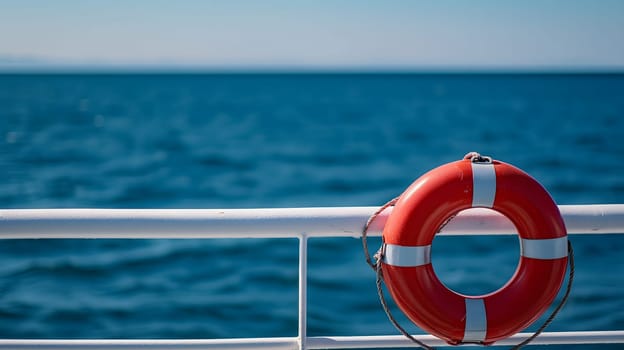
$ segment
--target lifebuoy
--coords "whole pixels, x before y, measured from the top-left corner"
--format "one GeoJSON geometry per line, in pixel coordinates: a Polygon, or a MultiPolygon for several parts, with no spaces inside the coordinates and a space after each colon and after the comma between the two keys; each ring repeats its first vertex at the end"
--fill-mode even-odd
{"type": "Polygon", "coordinates": [[[564,280],[568,257],[566,228],[557,206],[544,188],[530,176],[512,165],[470,154],[464,159],[441,166],[427,173],[414,182],[399,198],[383,230],[382,265],[383,278],[395,302],[411,321],[424,330],[452,344],[471,342],[489,344],[508,337],[526,328],[543,314],[556,296],[564,280]],[[448,289],[435,275],[430,259],[431,243],[441,226],[460,211],[474,207],[490,208],[504,214],[516,227],[520,240],[521,251],[519,264],[513,276],[502,288],[489,294],[477,296],[466,296],[448,289]]]}

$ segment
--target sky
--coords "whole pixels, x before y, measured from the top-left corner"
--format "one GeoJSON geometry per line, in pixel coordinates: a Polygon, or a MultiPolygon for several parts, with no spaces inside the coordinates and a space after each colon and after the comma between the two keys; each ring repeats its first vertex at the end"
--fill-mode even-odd
{"type": "Polygon", "coordinates": [[[462,70],[624,70],[624,0],[607,0],[449,1],[357,1],[353,0],[321,1],[238,1],[190,1],[138,0],[130,1],[56,0],[28,1],[0,0],[0,68],[9,69],[58,66],[67,67],[196,67],[208,69],[249,69],[462,70]]]}

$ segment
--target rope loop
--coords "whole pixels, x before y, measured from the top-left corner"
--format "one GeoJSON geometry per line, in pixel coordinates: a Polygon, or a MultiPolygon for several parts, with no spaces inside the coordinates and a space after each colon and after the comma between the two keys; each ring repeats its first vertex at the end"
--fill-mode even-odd
{"type": "Polygon", "coordinates": [[[379,208],[367,221],[362,232],[362,240],[363,248],[367,264],[376,272],[376,285],[379,299],[388,318],[395,328],[404,336],[424,349],[429,350],[434,350],[436,349],[417,339],[407,332],[398,322],[391,313],[383,293],[383,278],[382,263],[385,252],[384,250],[385,244],[382,239],[382,244],[378,251],[374,254],[375,263],[372,262],[368,248],[367,239],[367,233],[370,226],[375,219],[387,208],[395,205],[399,198],[400,197],[395,197],[379,208]]]}
{"type": "Polygon", "coordinates": [[[376,263],[376,285],[379,298],[383,308],[389,320],[400,333],[413,342],[424,349],[429,350],[435,350],[435,348],[428,345],[417,339],[406,331],[398,322],[393,316],[390,311],[383,293],[382,285],[383,281],[382,260],[383,256],[380,256],[376,263]]]}
{"type": "Polygon", "coordinates": [[[567,283],[565,292],[560,302],[550,315],[544,322],[535,332],[535,333],[523,341],[516,345],[511,348],[511,350],[516,350],[521,348],[529,343],[545,330],[546,327],[550,324],[567,301],[569,297],[571,290],[574,278],[575,272],[574,253],[572,245],[568,239],[568,250],[569,272],[568,282],[567,283]]]}
{"type": "Polygon", "coordinates": [[[366,262],[372,269],[374,272],[376,269],[376,263],[380,260],[381,248],[374,256],[377,262],[373,263],[370,255],[367,242],[367,234],[370,226],[375,219],[385,210],[389,207],[394,206],[400,197],[395,197],[382,206],[374,213],[370,216],[365,225],[362,231],[362,239],[363,249],[365,256],[366,262]]]}
{"type": "MultiPolygon", "coordinates": [[[[374,256],[375,263],[372,262],[369,252],[366,238],[368,229],[377,216],[387,208],[395,205],[399,197],[396,197],[385,204],[376,211],[368,220],[362,231],[362,242],[367,264],[376,272],[376,284],[378,296],[381,304],[389,320],[398,331],[417,345],[427,350],[434,350],[436,349],[417,339],[406,331],[398,322],[391,313],[390,309],[385,299],[382,286],[383,282],[383,275],[382,264],[385,244],[382,240],[382,245],[374,256]]],[[[568,239],[568,252],[569,274],[565,292],[561,300],[549,316],[544,322],[531,336],[509,349],[511,350],[518,350],[531,342],[544,331],[547,326],[551,323],[567,301],[569,297],[573,283],[575,272],[574,254],[571,242],[568,239]]],[[[461,342],[455,345],[469,344],[486,345],[479,342],[461,342]]],[[[469,153],[466,157],[470,156],[474,156],[469,153]]],[[[447,224],[449,220],[443,224],[447,224]]]]}

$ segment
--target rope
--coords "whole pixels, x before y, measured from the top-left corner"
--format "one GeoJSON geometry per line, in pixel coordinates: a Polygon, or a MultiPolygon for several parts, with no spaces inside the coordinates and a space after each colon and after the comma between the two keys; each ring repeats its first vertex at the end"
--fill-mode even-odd
{"type": "Polygon", "coordinates": [[[573,282],[575,272],[574,255],[573,248],[571,243],[568,239],[568,252],[569,262],[570,268],[568,281],[564,295],[561,301],[542,325],[538,328],[534,334],[520,343],[511,348],[511,350],[516,350],[526,345],[534,339],[540,334],[544,331],[544,330],[552,321],[564,305],[566,302],[570,294],[573,282]]]}
{"type": "MultiPolygon", "coordinates": [[[[396,197],[385,204],[376,211],[367,221],[362,232],[362,242],[367,264],[376,272],[376,284],[378,296],[381,304],[388,318],[395,328],[403,335],[422,348],[429,350],[434,350],[435,348],[431,347],[414,337],[405,330],[392,315],[383,293],[382,282],[383,284],[383,276],[382,263],[384,252],[384,243],[375,255],[376,263],[372,262],[368,249],[366,236],[371,223],[375,220],[375,218],[387,208],[395,205],[399,197],[396,197]]],[[[573,246],[568,240],[568,254],[570,267],[568,280],[565,292],[560,302],[550,315],[538,329],[528,338],[509,349],[511,350],[517,350],[528,344],[541,334],[554,319],[569,298],[574,278],[575,270],[573,246]]],[[[442,227],[448,223],[454,216],[453,216],[442,225],[442,227]]],[[[456,345],[464,344],[463,342],[456,345]]]]}
{"type": "Polygon", "coordinates": [[[389,207],[395,205],[399,198],[400,197],[395,197],[379,208],[375,213],[370,216],[365,225],[362,232],[362,240],[363,248],[367,264],[376,272],[376,285],[379,298],[383,308],[389,320],[400,333],[416,344],[427,350],[434,350],[434,348],[427,345],[414,337],[405,330],[392,315],[383,293],[382,285],[383,281],[382,262],[383,254],[383,245],[374,256],[376,263],[372,262],[368,248],[367,241],[367,233],[370,226],[375,219],[385,210],[389,207]]]}
{"type": "MultiPolygon", "coordinates": [[[[367,263],[375,272],[376,268],[375,264],[372,262],[368,248],[367,240],[367,236],[368,230],[371,224],[377,217],[379,215],[386,209],[391,206],[395,205],[399,198],[400,197],[395,197],[378,209],[375,213],[370,216],[365,225],[362,232],[362,239],[363,249],[367,263]]],[[[378,251],[376,255],[380,254],[378,251]]]]}
{"type": "Polygon", "coordinates": [[[385,299],[382,288],[383,276],[382,267],[381,269],[382,259],[378,258],[376,265],[376,283],[378,295],[383,308],[389,320],[400,333],[413,342],[423,348],[429,350],[434,350],[434,348],[427,345],[414,337],[405,330],[392,315],[385,299]]]}

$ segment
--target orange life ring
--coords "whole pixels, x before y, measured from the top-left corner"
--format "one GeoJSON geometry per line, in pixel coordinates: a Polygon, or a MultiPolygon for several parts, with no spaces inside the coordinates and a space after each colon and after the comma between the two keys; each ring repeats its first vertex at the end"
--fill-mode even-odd
{"type": "Polygon", "coordinates": [[[526,173],[506,163],[480,157],[470,159],[470,154],[464,159],[441,166],[420,177],[400,196],[383,230],[382,265],[383,278],[395,302],[411,321],[424,330],[452,344],[467,342],[489,344],[508,337],[526,328],[546,310],[555,298],[564,280],[568,257],[566,228],[557,206],[544,188],[526,173]],[[466,296],[448,289],[436,276],[430,260],[430,249],[434,237],[444,223],[460,211],[475,207],[491,208],[505,215],[516,226],[520,239],[521,251],[519,264],[513,276],[502,288],[489,294],[477,296],[466,296]]]}

